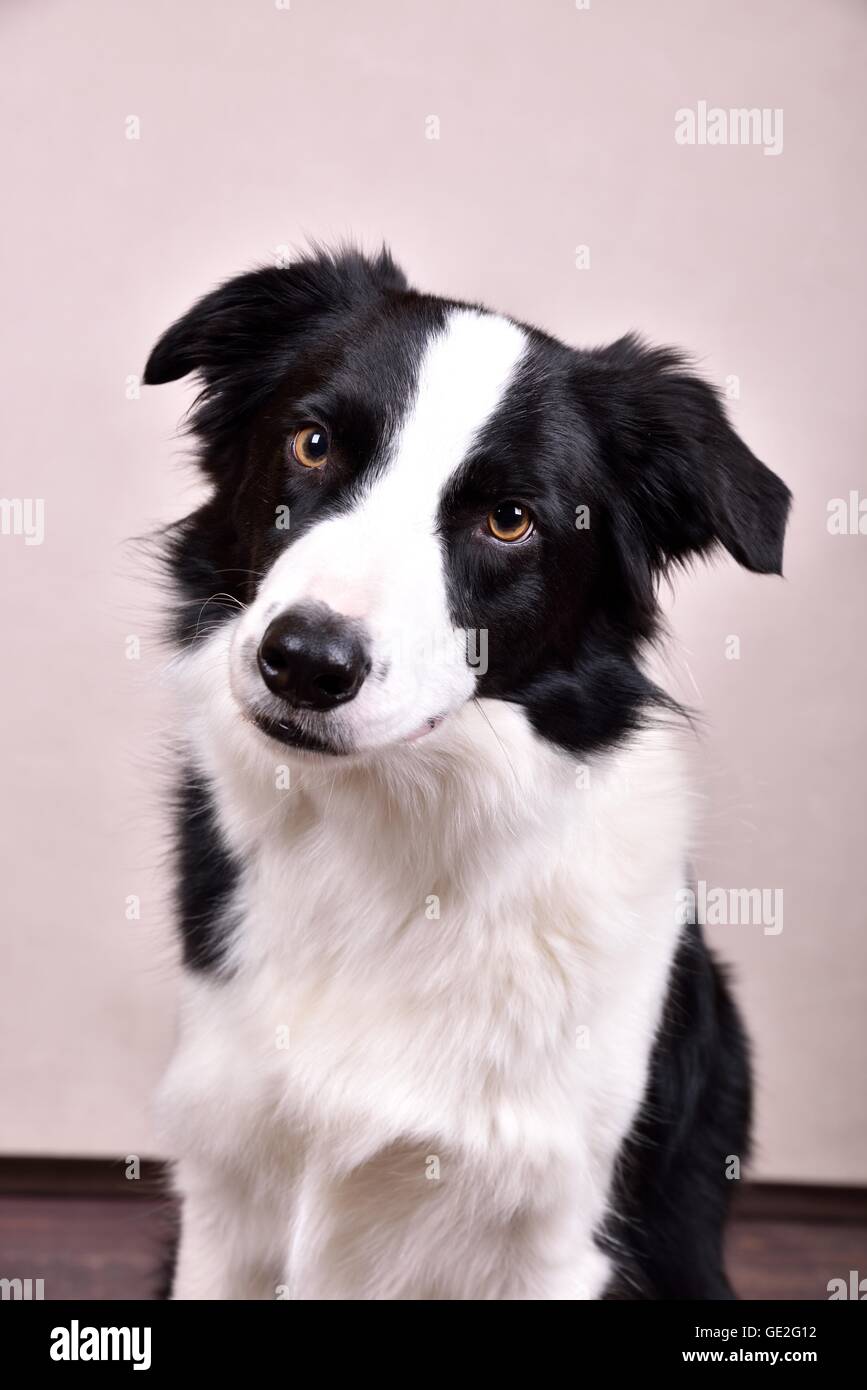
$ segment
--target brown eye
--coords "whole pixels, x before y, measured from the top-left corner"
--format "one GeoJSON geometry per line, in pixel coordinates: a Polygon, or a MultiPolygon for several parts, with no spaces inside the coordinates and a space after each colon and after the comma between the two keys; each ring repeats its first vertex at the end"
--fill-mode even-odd
{"type": "Polygon", "coordinates": [[[328,454],[328,438],[327,433],[321,426],[307,426],[297,431],[291,440],[291,452],[296,461],[306,468],[316,469],[320,468],[327,462],[328,454]]]}
{"type": "Polygon", "coordinates": [[[533,525],[532,517],[527,508],[515,502],[509,501],[502,503],[488,514],[487,527],[491,535],[501,541],[510,542],[521,540],[529,534],[533,525]]]}

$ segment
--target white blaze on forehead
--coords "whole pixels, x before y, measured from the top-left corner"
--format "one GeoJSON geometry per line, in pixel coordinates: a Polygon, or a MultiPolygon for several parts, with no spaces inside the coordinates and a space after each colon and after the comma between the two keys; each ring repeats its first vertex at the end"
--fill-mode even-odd
{"type": "Polygon", "coordinates": [[[248,617],[249,625],[260,623],[281,609],[305,599],[319,599],[341,614],[362,618],[385,629],[413,626],[419,633],[449,626],[437,519],[442,491],[466,457],[476,438],[502,401],[527,346],[526,334],[508,320],[473,310],[451,310],[442,329],[425,346],[414,391],[395,435],[381,444],[384,469],[348,510],[316,524],[276,560],[248,617]]]}
{"type": "Polygon", "coordinates": [[[525,332],[506,319],[470,310],[452,310],[443,329],[428,344],[421,364],[414,396],[396,439],[387,449],[388,466],[385,474],[376,484],[363,507],[369,514],[383,508],[399,508],[405,524],[433,528],[440,499],[447,483],[463,461],[478,434],[499,406],[528,344],[525,332]]]}

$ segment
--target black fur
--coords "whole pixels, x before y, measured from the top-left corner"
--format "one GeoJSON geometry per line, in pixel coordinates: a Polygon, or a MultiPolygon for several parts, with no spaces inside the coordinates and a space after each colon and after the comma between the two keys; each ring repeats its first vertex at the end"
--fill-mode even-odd
{"type": "Polygon", "coordinates": [[[216,818],[211,793],[206,780],[192,769],[187,769],[179,781],[176,804],[176,919],[181,939],[184,966],[193,970],[211,970],[222,963],[225,945],[232,926],[226,915],[238,877],[238,867],[223,842],[216,818]]]}
{"type": "Polygon", "coordinates": [[[750,1155],[751,1089],[748,1047],[744,1031],[721,970],[710,955],[698,925],[687,925],[672,970],[669,993],[650,1065],[650,1075],[643,1106],[621,1156],[612,1204],[615,1213],[604,1242],[613,1254],[620,1273],[612,1296],[626,1298],[723,1300],[735,1297],[724,1271],[723,1237],[727,1212],[740,1169],[750,1155]]]}
{"type": "MultiPolygon", "coordinates": [[[[671,703],[643,674],[639,654],[658,633],[657,586],[666,569],[722,545],[743,566],[760,573],[779,573],[790,492],[736,437],[715,394],[674,351],[647,347],[631,335],[606,348],[579,352],[529,328],[530,348],[506,402],[489,423],[442,502],[439,524],[447,554],[450,601],[455,625],[490,633],[489,665],[478,694],[521,704],[538,733],[579,755],[614,746],[671,703]],[[534,543],[498,548],[480,540],[478,518],[505,499],[521,501],[537,518],[534,543]],[[576,525],[578,508],[589,508],[590,528],[576,525]]],[[[377,257],[317,254],[285,269],[265,269],[238,277],[207,295],[162,336],[147,364],[144,381],[155,384],[196,372],[203,386],[190,421],[213,493],[201,508],[167,532],[167,553],[179,601],[172,633],[181,642],[196,641],[232,612],[215,593],[246,603],[276,555],[315,522],[349,505],[379,465],[381,446],[397,423],[426,344],[456,303],[415,293],[385,250],[377,257]],[[287,468],[287,439],[310,419],[329,426],[329,468],[320,472],[287,468]],[[291,507],[291,534],[274,526],[279,505],[291,507]]],[[[652,1062],[645,1104],[624,1151],[618,1177],[620,1218],[604,1235],[618,1259],[620,1296],[655,1298],[728,1298],[720,1243],[731,1184],[724,1174],[729,1156],[746,1159],[750,1106],[747,1050],[737,1013],[696,927],[685,929],[652,1062]]],[[[180,796],[179,912],[186,963],[210,970],[223,959],[227,927],[225,911],[238,872],[219,836],[205,781],[190,773],[180,796]]]]}

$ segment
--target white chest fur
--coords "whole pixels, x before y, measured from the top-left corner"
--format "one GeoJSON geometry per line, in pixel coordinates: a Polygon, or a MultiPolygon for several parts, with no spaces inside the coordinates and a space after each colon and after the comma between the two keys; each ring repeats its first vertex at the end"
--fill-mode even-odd
{"type": "Polygon", "coordinates": [[[604,1214],[616,1154],[638,1108],[678,933],[675,906],[686,854],[683,774],[671,731],[649,731],[617,754],[583,767],[534,736],[521,710],[501,704],[469,705],[434,734],[371,767],[300,763],[283,772],[280,748],[244,729],[225,695],[194,703],[191,737],[194,760],[212,781],[222,832],[242,866],[225,971],[186,980],[180,1044],[164,1085],[160,1106],[186,1204],[177,1297],[406,1298],[594,1298],[602,1293],[608,1270],[591,1237],[604,1214]]]}

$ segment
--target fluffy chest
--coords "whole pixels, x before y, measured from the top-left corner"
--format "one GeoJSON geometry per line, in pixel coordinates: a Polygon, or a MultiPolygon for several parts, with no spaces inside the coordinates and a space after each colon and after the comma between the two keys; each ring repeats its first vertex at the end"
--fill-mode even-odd
{"type": "MultiPolygon", "coordinates": [[[[617,1136],[627,1127],[640,1096],[676,934],[674,905],[681,848],[659,838],[651,845],[649,824],[639,825],[644,798],[633,778],[631,814],[623,789],[600,776],[594,799],[573,795],[563,804],[563,776],[520,806],[501,797],[502,814],[467,823],[456,800],[434,812],[410,803],[400,817],[373,795],[361,809],[353,785],[322,789],[319,796],[298,796],[288,816],[274,817],[244,849],[243,869],[232,907],[232,948],[221,977],[188,982],[184,1039],[174,1070],[176,1088],[231,1108],[235,1133],[269,1131],[269,1144],[289,1143],[290,1135],[324,1133],[348,1167],[390,1143],[446,1144],[489,1156],[496,1152],[543,1165],[565,1155],[592,1157],[597,1133],[617,1136]]],[[[251,807],[236,819],[224,809],[224,826],[239,848],[251,807]]]]}
{"type": "Polygon", "coordinates": [[[608,1279],[608,1264],[593,1240],[605,1214],[618,1152],[639,1107],[679,929],[675,907],[685,851],[683,797],[678,762],[665,742],[651,737],[609,762],[577,769],[535,741],[519,711],[496,709],[497,735],[471,711],[403,768],[294,779],[275,803],[275,765],[264,757],[256,769],[234,757],[231,733],[199,742],[200,767],[214,793],[219,829],[241,871],[224,915],[229,947],[220,971],[187,974],[179,1045],[163,1086],[161,1112],[187,1202],[237,1206],[241,1242],[257,1230],[269,1286],[280,1281],[298,1298],[598,1298],[608,1279]]]}

